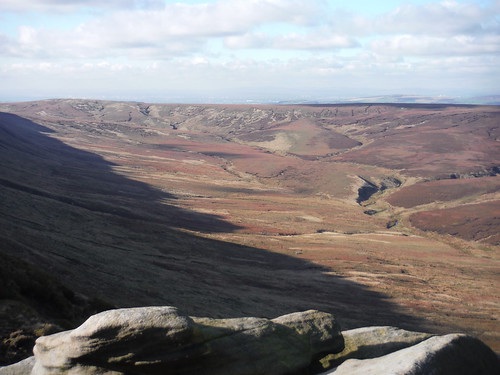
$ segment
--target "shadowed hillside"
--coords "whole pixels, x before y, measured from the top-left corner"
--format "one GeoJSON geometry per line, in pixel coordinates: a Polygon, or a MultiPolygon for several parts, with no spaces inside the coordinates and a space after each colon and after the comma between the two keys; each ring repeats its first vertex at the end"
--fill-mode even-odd
{"type": "MultiPolygon", "coordinates": [[[[0,114],[0,149],[2,170],[0,232],[2,252],[23,260],[39,268],[39,275],[49,274],[69,289],[88,297],[96,297],[118,306],[159,305],[175,305],[194,315],[209,316],[236,316],[249,315],[273,317],[288,312],[313,308],[334,312],[345,326],[376,324],[397,324],[401,326],[419,327],[420,320],[403,313],[382,294],[369,290],[363,286],[326,272],[325,268],[300,259],[268,251],[199,237],[173,228],[234,231],[237,227],[213,215],[191,212],[168,205],[173,197],[144,183],[132,180],[114,172],[111,164],[99,156],[68,146],[51,136],[49,129],[15,115],[0,114]]],[[[38,310],[42,309],[39,302],[9,294],[4,289],[2,304],[13,298],[38,310]]],[[[46,306],[42,321],[59,319],[51,312],[51,306],[46,306]]],[[[9,276],[11,283],[21,283],[22,277],[9,276]]],[[[13,267],[23,265],[13,260],[13,267]]]]}
{"type": "Polygon", "coordinates": [[[158,304],[174,304],[194,315],[232,316],[243,315],[270,316],[310,308],[334,312],[346,327],[386,323],[437,332],[461,331],[476,335],[498,351],[500,347],[500,333],[497,325],[500,302],[496,288],[498,261],[496,206],[500,200],[498,185],[500,107],[490,106],[412,105],[372,104],[308,106],[195,105],[127,103],[84,100],[52,100],[39,102],[0,104],[0,110],[11,112],[2,116],[1,136],[2,242],[7,252],[41,268],[78,296],[96,297],[119,306],[158,304]]]}

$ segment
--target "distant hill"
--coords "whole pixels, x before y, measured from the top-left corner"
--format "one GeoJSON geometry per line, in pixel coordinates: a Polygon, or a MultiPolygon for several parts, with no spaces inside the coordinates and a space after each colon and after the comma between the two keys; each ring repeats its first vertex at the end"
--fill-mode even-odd
{"type": "Polygon", "coordinates": [[[479,96],[469,97],[434,96],[408,95],[382,95],[380,96],[357,97],[349,98],[333,98],[313,100],[295,101],[288,101],[280,102],[280,104],[317,104],[340,103],[369,103],[373,104],[377,103],[382,104],[386,103],[429,104],[461,104],[484,105],[500,105],[500,95],[479,96]]]}

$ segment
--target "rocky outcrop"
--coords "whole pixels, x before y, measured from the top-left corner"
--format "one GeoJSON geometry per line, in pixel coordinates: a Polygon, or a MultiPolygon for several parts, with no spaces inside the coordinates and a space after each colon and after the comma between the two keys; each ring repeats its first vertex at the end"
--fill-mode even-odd
{"type": "Polygon", "coordinates": [[[389,374],[408,375],[497,375],[500,371],[500,363],[495,353],[478,339],[462,334],[435,336],[425,333],[408,331],[392,327],[369,327],[340,332],[334,317],[330,314],[313,310],[285,315],[274,319],[248,317],[229,319],[216,319],[184,316],[175,307],[146,307],[111,310],[93,316],[76,329],[38,338],[34,350],[35,356],[10,366],[0,368],[0,375],[161,375],[165,374],[242,375],[301,375],[305,374],[366,375],[385,375],[389,374]]]}
{"type": "MultiPolygon", "coordinates": [[[[370,199],[371,196],[375,194],[386,190],[400,187],[402,183],[399,179],[391,176],[386,176],[381,179],[378,184],[365,178],[361,176],[357,176],[364,182],[358,189],[358,197],[356,201],[359,204],[366,201],[370,199]]],[[[376,211],[369,210],[364,213],[371,215],[376,213],[376,211]]]]}
{"type": "Polygon", "coordinates": [[[183,316],[174,307],[151,307],[113,310],[98,314],[90,318],[77,329],[39,338],[34,349],[36,360],[32,375],[77,374],[208,374],[263,374],[276,375],[293,373],[308,367],[313,359],[325,354],[342,351],[343,340],[336,322],[332,315],[316,311],[309,311],[287,315],[272,320],[259,318],[214,319],[183,316]]]}
{"type": "Polygon", "coordinates": [[[9,366],[0,367],[0,375],[30,375],[35,364],[36,360],[34,356],[30,357],[25,359],[19,362],[9,366]]]}
{"type": "Polygon", "coordinates": [[[431,337],[431,334],[418,332],[414,332],[388,326],[380,327],[365,327],[342,332],[345,344],[344,350],[336,354],[331,354],[322,360],[323,365],[328,368],[338,366],[349,358],[363,359],[379,357],[419,343],[431,337]]]}
{"type": "Polygon", "coordinates": [[[461,179],[476,178],[490,176],[497,176],[500,172],[500,166],[492,166],[494,167],[484,168],[480,170],[472,171],[464,173],[452,173],[446,178],[453,179],[461,179]]]}
{"type": "Polygon", "coordinates": [[[377,358],[360,360],[351,358],[332,370],[323,373],[323,375],[333,374],[338,375],[385,375],[389,374],[408,375],[494,375],[500,373],[500,363],[494,352],[479,340],[470,336],[459,334],[452,334],[443,336],[432,337],[416,345],[377,358]]]}
{"type": "Polygon", "coordinates": [[[387,189],[400,187],[402,183],[400,180],[394,177],[390,176],[386,176],[382,178],[380,182],[380,190],[383,191],[387,189]]]}

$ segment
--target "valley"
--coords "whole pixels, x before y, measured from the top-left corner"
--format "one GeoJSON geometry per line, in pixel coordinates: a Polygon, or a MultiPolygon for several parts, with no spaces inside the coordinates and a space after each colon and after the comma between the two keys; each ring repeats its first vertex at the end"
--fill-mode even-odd
{"type": "MultiPolygon", "coordinates": [[[[37,102],[0,104],[1,203],[0,228],[1,252],[39,268],[86,301],[100,301],[107,306],[175,305],[192,316],[275,316],[311,308],[333,313],[344,329],[373,325],[389,325],[434,333],[463,332],[475,335],[499,353],[500,195],[500,106],[400,104],[289,105],[281,106],[154,104],[84,100],[50,100],[37,102]]],[[[54,314],[31,304],[29,294],[21,287],[16,297],[4,292],[1,312],[6,314],[6,301],[16,299],[36,321],[71,325],[88,313],[88,309],[70,322],[55,322],[54,314]]],[[[0,333],[7,338],[20,319],[16,320],[0,333]]]]}

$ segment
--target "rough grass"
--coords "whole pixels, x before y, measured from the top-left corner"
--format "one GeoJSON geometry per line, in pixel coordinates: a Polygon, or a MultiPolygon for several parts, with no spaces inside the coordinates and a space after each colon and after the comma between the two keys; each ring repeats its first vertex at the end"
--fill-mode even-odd
{"type": "Polygon", "coordinates": [[[411,224],[423,230],[436,232],[442,234],[447,234],[474,241],[478,241],[496,246],[500,245],[500,234],[498,230],[500,226],[500,201],[492,201],[484,203],[467,205],[446,209],[418,212],[411,215],[410,220],[411,224]]]}

